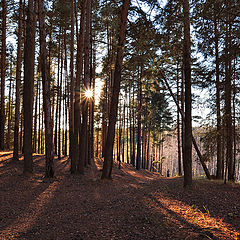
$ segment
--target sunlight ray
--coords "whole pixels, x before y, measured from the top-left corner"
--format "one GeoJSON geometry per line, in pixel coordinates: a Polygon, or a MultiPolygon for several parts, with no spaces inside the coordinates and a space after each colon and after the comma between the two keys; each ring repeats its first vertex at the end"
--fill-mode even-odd
{"type": "Polygon", "coordinates": [[[223,219],[218,219],[210,216],[209,212],[205,213],[202,212],[197,208],[193,206],[190,206],[179,201],[175,200],[171,200],[167,199],[161,196],[157,198],[157,202],[158,201],[165,207],[171,211],[179,215],[192,225],[196,225],[201,228],[211,232],[215,237],[222,239],[232,239],[236,240],[240,238],[240,233],[232,228],[231,225],[223,222],[223,219]]]}
{"type": "Polygon", "coordinates": [[[24,213],[16,218],[16,219],[12,224],[1,231],[0,235],[0,239],[7,236],[11,239],[15,239],[20,234],[27,231],[31,228],[38,218],[43,212],[47,205],[53,197],[56,190],[60,182],[59,181],[55,181],[49,185],[47,189],[43,192],[32,202],[30,204],[24,213]]]}

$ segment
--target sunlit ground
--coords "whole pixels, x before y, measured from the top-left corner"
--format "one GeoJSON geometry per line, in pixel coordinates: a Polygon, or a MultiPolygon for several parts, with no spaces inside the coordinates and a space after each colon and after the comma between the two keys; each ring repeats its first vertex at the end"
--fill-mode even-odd
{"type": "Polygon", "coordinates": [[[218,219],[211,217],[209,213],[204,213],[200,211],[197,207],[191,206],[184,204],[181,202],[174,200],[170,202],[165,200],[164,198],[159,198],[158,201],[165,206],[165,207],[179,215],[182,219],[183,218],[190,223],[210,232],[216,237],[220,237],[223,239],[239,239],[238,237],[240,236],[238,231],[232,229],[231,225],[229,224],[224,223],[222,219],[218,219]]]}

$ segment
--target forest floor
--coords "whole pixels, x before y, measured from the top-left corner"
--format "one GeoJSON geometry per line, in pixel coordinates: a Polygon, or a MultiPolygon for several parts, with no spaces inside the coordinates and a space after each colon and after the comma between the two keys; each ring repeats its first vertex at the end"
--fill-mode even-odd
{"type": "Polygon", "coordinates": [[[30,177],[22,176],[23,159],[16,163],[11,161],[12,152],[0,152],[0,239],[41,239],[45,240],[86,239],[104,239],[147,240],[154,239],[158,240],[165,239],[240,239],[240,184],[224,184],[218,181],[209,181],[201,179],[194,180],[193,188],[187,190],[183,188],[183,178],[166,178],[154,173],[144,170],[137,171],[129,165],[123,164],[120,170],[114,165],[112,180],[100,180],[102,163],[99,159],[95,165],[87,168],[84,176],[69,174],[70,162],[66,157],[55,161],[56,175],[55,179],[44,179],[44,155],[34,155],[34,175],[30,177]]]}

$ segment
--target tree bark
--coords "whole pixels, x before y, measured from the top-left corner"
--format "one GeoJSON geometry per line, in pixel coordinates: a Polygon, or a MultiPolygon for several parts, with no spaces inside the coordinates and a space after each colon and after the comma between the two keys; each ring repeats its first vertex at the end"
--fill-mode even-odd
{"type": "Polygon", "coordinates": [[[115,130],[115,127],[117,115],[118,102],[120,89],[121,75],[122,65],[124,53],[124,48],[126,36],[126,29],[128,12],[130,1],[131,0],[123,0],[122,10],[121,15],[121,21],[119,34],[119,38],[115,68],[114,76],[113,91],[111,99],[111,101],[109,119],[109,124],[106,142],[104,156],[104,162],[103,166],[102,179],[110,179],[111,177],[112,168],[113,162],[113,150],[115,130]]]}
{"type": "Polygon", "coordinates": [[[51,106],[51,102],[50,95],[51,97],[50,88],[50,73],[47,61],[46,37],[45,23],[45,19],[44,0],[39,0],[39,16],[40,38],[40,48],[41,70],[42,75],[43,93],[43,101],[45,128],[45,155],[46,160],[45,171],[45,176],[51,179],[54,175],[53,148],[53,132],[52,125],[51,106]]]}
{"type": "Polygon", "coordinates": [[[34,72],[34,67],[35,45],[35,22],[33,0],[29,0],[28,3],[27,17],[26,30],[26,38],[24,52],[24,89],[23,96],[24,118],[24,147],[23,145],[24,151],[24,175],[31,175],[33,172],[32,146],[32,129],[33,121],[33,94],[34,72]]]}

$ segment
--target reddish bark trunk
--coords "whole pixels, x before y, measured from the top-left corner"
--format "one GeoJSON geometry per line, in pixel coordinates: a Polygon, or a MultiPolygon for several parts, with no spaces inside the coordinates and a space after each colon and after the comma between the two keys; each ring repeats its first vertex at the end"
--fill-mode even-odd
{"type": "Polygon", "coordinates": [[[111,177],[112,168],[113,162],[113,150],[115,131],[115,127],[117,115],[118,102],[120,89],[121,75],[122,65],[124,53],[124,48],[126,36],[126,29],[128,12],[130,1],[131,0],[124,0],[123,2],[121,16],[121,22],[120,27],[118,47],[116,60],[115,67],[114,77],[113,90],[111,100],[109,119],[109,124],[105,150],[104,155],[104,162],[103,166],[102,179],[110,179],[111,177]]]}

